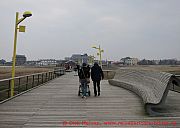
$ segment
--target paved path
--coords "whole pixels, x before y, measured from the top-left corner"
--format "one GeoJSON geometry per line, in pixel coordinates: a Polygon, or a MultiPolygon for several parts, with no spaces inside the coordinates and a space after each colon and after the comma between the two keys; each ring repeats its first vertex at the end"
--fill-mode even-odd
{"type": "Polygon", "coordinates": [[[124,127],[128,126],[133,127],[155,127],[159,126],[166,127],[175,127],[180,126],[180,94],[172,92],[171,91],[168,95],[166,110],[165,117],[150,117],[145,114],[143,106],[141,100],[138,96],[131,92],[127,90],[117,87],[109,85],[107,81],[103,81],[101,86],[102,92],[100,97],[94,97],[91,82],[90,87],[92,96],[85,99],[77,96],[78,92],[78,80],[77,76],[74,76],[74,73],[67,73],[67,74],[52,81],[42,86],[22,95],[0,105],[0,128],[51,128],[68,127],[72,126],[77,127],[120,127],[124,127]],[[164,126],[156,124],[154,125],[146,125],[130,124],[132,125],[122,124],[123,123],[128,123],[133,120],[135,124],[139,122],[144,123],[145,121],[148,123],[158,123],[158,121],[168,123],[172,123],[164,126]],[[172,125],[176,122],[176,126],[172,125]],[[77,124],[70,124],[75,123],[77,124]],[[109,124],[114,123],[116,124],[109,124]]]}

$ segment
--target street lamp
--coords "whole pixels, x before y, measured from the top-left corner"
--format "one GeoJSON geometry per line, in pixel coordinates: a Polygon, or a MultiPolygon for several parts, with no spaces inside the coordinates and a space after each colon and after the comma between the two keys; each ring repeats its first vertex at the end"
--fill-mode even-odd
{"type": "Polygon", "coordinates": [[[99,44],[99,47],[93,46],[92,48],[99,50],[98,51],[97,55],[99,56],[100,65],[102,68],[102,52],[104,52],[103,48],[102,50],[99,44]]]}
{"type": "Polygon", "coordinates": [[[17,11],[16,14],[15,27],[14,40],[14,44],[13,57],[12,72],[11,88],[11,98],[14,94],[14,84],[15,70],[16,56],[16,51],[17,37],[17,31],[19,28],[19,32],[25,32],[25,26],[19,26],[18,28],[18,26],[22,21],[28,17],[32,16],[32,13],[29,11],[27,11],[23,13],[23,17],[19,19],[19,17],[18,19],[19,14],[17,11]]]}
{"type": "Polygon", "coordinates": [[[90,55],[89,58],[89,64],[93,65],[95,57],[92,55],[90,55]]]}

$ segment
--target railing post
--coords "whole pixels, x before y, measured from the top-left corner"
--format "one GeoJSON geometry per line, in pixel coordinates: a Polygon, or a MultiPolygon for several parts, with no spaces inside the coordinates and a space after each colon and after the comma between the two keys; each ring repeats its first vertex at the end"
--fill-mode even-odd
{"type": "Polygon", "coordinates": [[[43,77],[44,77],[44,82],[43,83],[47,82],[46,81],[46,72],[43,77]]]}
{"type": "Polygon", "coordinates": [[[37,85],[39,85],[39,73],[38,76],[38,80],[37,85]]]}
{"type": "Polygon", "coordinates": [[[56,75],[58,74],[54,73],[55,74],[55,78],[58,76],[56,75]]]}
{"type": "Polygon", "coordinates": [[[8,87],[8,99],[10,97],[11,85],[11,80],[9,80],[8,84],[9,82],[8,87]]]}
{"type": "Polygon", "coordinates": [[[21,82],[20,81],[20,77],[18,80],[18,95],[20,91],[20,86],[21,82]]]}
{"type": "Polygon", "coordinates": [[[27,87],[28,85],[28,77],[27,75],[26,84],[26,90],[29,88],[27,87]]]}
{"type": "Polygon", "coordinates": [[[45,82],[47,82],[47,72],[46,75],[45,82]]]}
{"type": "Polygon", "coordinates": [[[42,78],[42,84],[43,82],[43,72],[41,76],[42,78]]]}
{"type": "Polygon", "coordinates": [[[47,74],[47,79],[49,82],[49,71],[47,74]]]}
{"type": "Polygon", "coordinates": [[[48,72],[48,82],[50,79],[50,72],[48,72]]]}
{"type": "Polygon", "coordinates": [[[34,85],[34,74],[33,76],[32,87],[33,89],[34,85]]]}

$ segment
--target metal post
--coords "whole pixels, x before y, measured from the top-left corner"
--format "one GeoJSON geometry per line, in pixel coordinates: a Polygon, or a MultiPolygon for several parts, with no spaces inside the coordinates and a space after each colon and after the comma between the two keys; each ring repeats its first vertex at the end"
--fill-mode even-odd
{"type": "Polygon", "coordinates": [[[43,82],[43,72],[42,74],[42,84],[43,82]]]}
{"type": "Polygon", "coordinates": [[[102,67],[102,56],[101,52],[102,52],[99,44],[99,51],[100,63],[101,69],[102,67]]]}
{"type": "Polygon", "coordinates": [[[8,94],[8,99],[11,95],[10,94],[11,84],[11,80],[9,80],[9,82],[8,89],[9,87],[8,94]]]}
{"type": "Polygon", "coordinates": [[[34,87],[34,74],[33,77],[32,88],[34,87]]]}
{"type": "Polygon", "coordinates": [[[27,75],[26,86],[26,91],[28,88],[28,77],[27,75]]]}
{"type": "Polygon", "coordinates": [[[20,91],[20,79],[19,77],[18,88],[18,94],[20,91]]]}
{"type": "Polygon", "coordinates": [[[17,37],[17,33],[18,21],[18,17],[19,13],[17,12],[16,11],[16,16],[15,27],[14,40],[14,44],[13,57],[12,73],[11,87],[11,97],[14,96],[14,84],[15,70],[16,56],[16,51],[17,37]]]}
{"type": "Polygon", "coordinates": [[[56,79],[57,75],[55,72],[55,77],[56,79]]]}
{"type": "Polygon", "coordinates": [[[50,79],[50,72],[48,72],[48,82],[50,79]]]}
{"type": "Polygon", "coordinates": [[[39,73],[38,76],[38,81],[37,85],[39,85],[39,73]]]}

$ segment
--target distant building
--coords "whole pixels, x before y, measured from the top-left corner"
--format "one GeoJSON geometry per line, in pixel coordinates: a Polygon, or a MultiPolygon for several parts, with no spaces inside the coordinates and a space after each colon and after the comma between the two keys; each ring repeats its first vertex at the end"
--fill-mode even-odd
{"type": "Polygon", "coordinates": [[[37,64],[37,65],[42,66],[50,66],[57,65],[57,60],[53,59],[40,59],[37,64]]]}
{"type": "Polygon", "coordinates": [[[144,59],[138,62],[139,65],[178,65],[178,60],[176,59],[171,59],[157,60],[148,60],[144,59]]]}
{"type": "Polygon", "coordinates": [[[0,65],[5,65],[6,61],[3,59],[0,60],[0,65]]]}
{"type": "Polygon", "coordinates": [[[165,60],[160,60],[159,65],[176,65],[177,63],[177,59],[163,59],[165,60]]]}
{"type": "Polygon", "coordinates": [[[161,60],[152,60],[153,64],[158,65],[160,61],[161,60]]]}
{"type": "MultiPolygon", "coordinates": [[[[55,66],[60,67],[64,67],[65,66],[65,62],[67,62],[67,60],[57,60],[57,65],[55,66]]],[[[69,60],[68,59],[68,61],[69,61],[69,60]]]]}
{"type": "Polygon", "coordinates": [[[82,56],[81,54],[82,59],[82,63],[88,63],[89,57],[87,54],[83,54],[82,56]]]}
{"type": "Polygon", "coordinates": [[[26,61],[26,65],[31,66],[36,66],[39,61],[35,61],[31,60],[33,61],[26,61]]]}
{"type": "Polygon", "coordinates": [[[140,60],[138,63],[138,65],[156,65],[156,62],[158,65],[158,61],[156,61],[152,60],[154,61],[150,60],[142,59],[144,60],[140,60]]]}
{"type": "Polygon", "coordinates": [[[128,65],[137,65],[138,61],[138,59],[136,58],[132,58],[125,60],[125,64],[128,65]]]}
{"type": "Polygon", "coordinates": [[[175,64],[180,65],[180,61],[176,61],[178,62],[175,64]]]}
{"type": "MultiPolygon", "coordinates": [[[[84,55],[78,54],[72,54],[72,57],[71,55],[70,60],[74,61],[75,62],[80,64],[84,63],[88,63],[89,57],[87,54],[82,54],[84,55]]],[[[67,57],[66,56],[66,58],[67,58],[67,57]]]]}
{"type": "Polygon", "coordinates": [[[123,58],[119,61],[125,65],[137,65],[139,60],[136,58],[124,57],[126,58],[123,58]]]}
{"type": "Polygon", "coordinates": [[[16,55],[16,65],[24,65],[25,64],[27,59],[26,59],[25,55],[16,55]]]}
{"type": "Polygon", "coordinates": [[[63,58],[67,61],[68,61],[72,58],[68,57],[63,58]]]}
{"type": "Polygon", "coordinates": [[[70,60],[72,60],[78,63],[78,62],[82,62],[82,55],[80,54],[72,54],[72,57],[71,55],[70,60]]]}

